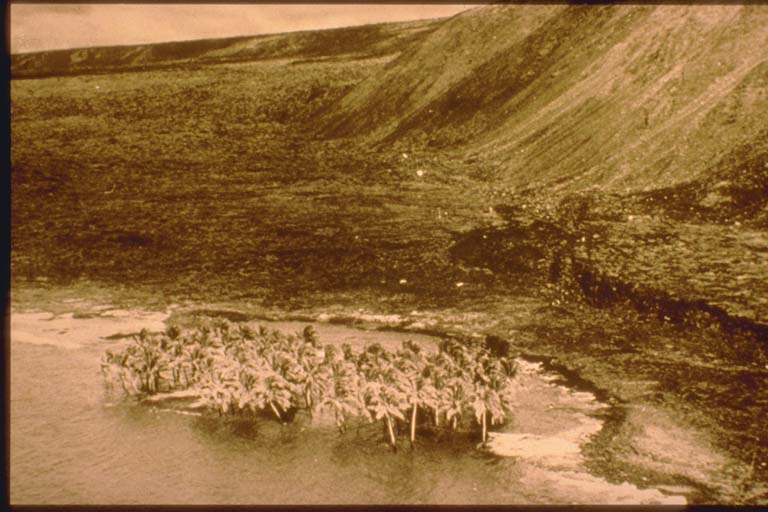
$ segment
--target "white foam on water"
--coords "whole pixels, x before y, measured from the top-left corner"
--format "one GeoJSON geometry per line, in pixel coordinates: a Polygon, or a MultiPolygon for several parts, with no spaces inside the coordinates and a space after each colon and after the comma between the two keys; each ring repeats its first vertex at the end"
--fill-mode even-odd
{"type": "Polygon", "coordinates": [[[580,505],[596,505],[600,504],[619,505],[686,505],[687,501],[684,496],[674,495],[666,495],[655,489],[641,489],[629,483],[613,484],[592,475],[584,471],[573,471],[565,470],[553,471],[549,469],[535,466],[528,466],[525,471],[520,482],[531,488],[546,489],[547,500],[553,503],[580,505]]]}
{"type": "Polygon", "coordinates": [[[121,309],[107,309],[102,311],[102,316],[105,316],[121,318],[127,318],[132,316],[135,312],[129,310],[121,309]]]}
{"type": "Polygon", "coordinates": [[[532,461],[543,461],[551,465],[561,465],[571,466],[579,463],[580,449],[569,440],[551,436],[537,436],[526,434],[492,433],[489,437],[489,448],[495,453],[503,456],[523,458],[532,461]]]}
{"type": "Polygon", "coordinates": [[[629,483],[614,484],[588,473],[581,447],[603,428],[603,421],[593,416],[595,412],[609,406],[598,401],[592,393],[574,390],[552,382],[559,377],[544,372],[543,365],[518,359],[518,373],[513,382],[513,409],[519,411],[503,432],[489,432],[488,450],[500,456],[516,458],[524,467],[524,479],[530,483],[531,488],[547,489],[547,496],[557,503],[584,504],[686,504],[685,496],[669,496],[655,489],[641,489],[629,483]]]}
{"type": "Polygon", "coordinates": [[[64,339],[59,335],[37,332],[31,332],[12,326],[10,334],[11,343],[21,343],[43,345],[52,345],[67,349],[75,349],[81,347],[81,344],[64,339]]]}
{"type": "Polygon", "coordinates": [[[174,409],[156,408],[152,410],[155,413],[168,413],[189,416],[198,416],[198,417],[203,415],[203,413],[186,410],[178,409],[174,409]]]}

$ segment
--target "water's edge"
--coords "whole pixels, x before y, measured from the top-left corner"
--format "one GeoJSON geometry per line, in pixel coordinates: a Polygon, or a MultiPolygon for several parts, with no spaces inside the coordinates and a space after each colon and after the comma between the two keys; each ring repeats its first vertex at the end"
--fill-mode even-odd
{"type": "MultiPolygon", "coordinates": [[[[489,450],[498,456],[513,457],[525,466],[528,477],[540,482],[545,481],[554,488],[569,489],[573,496],[557,497],[557,501],[572,499],[576,502],[683,504],[687,502],[683,495],[666,493],[653,488],[643,489],[627,483],[613,484],[591,474],[584,464],[583,447],[606,427],[606,420],[621,421],[620,406],[610,394],[559,364],[554,359],[533,354],[520,354],[518,361],[520,369],[521,403],[526,407],[524,417],[547,414],[540,408],[548,406],[561,412],[557,422],[567,418],[576,427],[550,433],[540,426],[549,420],[542,419],[537,426],[534,417],[490,435],[489,450]]],[[[93,342],[121,339],[144,328],[155,331],[161,330],[172,316],[183,312],[168,310],[164,312],[128,310],[103,305],[92,308],[89,314],[71,312],[55,314],[38,310],[31,312],[11,309],[11,343],[54,343],[61,347],[73,349],[71,337],[83,336],[93,342]]],[[[310,319],[305,315],[297,318],[286,315],[281,318],[231,318],[235,320],[247,320],[283,330],[297,330],[298,324],[315,323],[321,337],[347,330],[346,335],[369,337],[417,337],[417,342],[426,343],[446,334],[439,332],[412,332],[399,326],[382,325],[373,318],[337,318],[319,314],[310,319]]]]}

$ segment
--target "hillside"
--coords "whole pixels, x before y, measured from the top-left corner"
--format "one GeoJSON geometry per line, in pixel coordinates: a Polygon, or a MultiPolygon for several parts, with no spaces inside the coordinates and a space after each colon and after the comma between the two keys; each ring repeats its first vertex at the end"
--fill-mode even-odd
{"type": "MultiPolygon", "coordinates": [[[[578,239],[586,232],[603,239],[589,255],[589,266],[673,296],[675,300],[722,305],[729,315],[768,322],[766,260],[761,253],[768,242],[763,230],[768,224],[768,58],[768,9],[764,6],[488,6],[449,19],[337,101],[318,121],[326,134],[332,137],[366,134],[370,143],[450,156],[489,184],[500,207],[529,205],[523,217],[530,217],[533,209],[562,225],[568,223],[578,239]],[[685,240],[675,251],[645,241],[648,230],[667,231],[667,238],[685,240]],[[723,240],[722,228],[735,224],[748,249],[736,242],[706,246],[696,240],[723,240]],[[585,205],[578,226],[562,216],[573,201],[585,205]],[[697,225],[710,222],[718,234],[703,235],[697,225]]],[[[428,172],[441,173],[441,168],[426,164],[428,172]]]]}
{"type": "Polygon", "coordinates": [[[15,54],[11,56],[11,75],[17,79],[85,73],[98,73],[150,69],[186,64],[207,64],[272,59],[364,58],[388,55],[399,52],[402,47],[436,28],[438,22],[434,20],[378,24],[355,27],[266,35],[174,42],[154,44],[71,49],[15,54]]]}
{"type": "Polygon", "coordinates": [[[327,133],[337,136],[366,132],[383,141],[410,139],[439,149],[463,145],[469,158],[478,158],[493,170],[493,181],[519,189],[544,184],[572,191],[597,186],[619,191],[669,186],[702,176],[735,146],[765,142],[759,131],[768,123],[768,55],[764,50],[768,37],[768,9],[763,6],[499,6],[477,9],[446,21],[376,75],[363,82],[336,104],[331,115],[325,119],[327,133]]]}

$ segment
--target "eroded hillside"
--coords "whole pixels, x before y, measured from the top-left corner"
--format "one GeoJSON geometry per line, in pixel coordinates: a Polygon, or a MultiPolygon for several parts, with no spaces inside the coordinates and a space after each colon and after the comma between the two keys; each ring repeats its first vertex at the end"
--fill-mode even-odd
{"type": "Polygon", "coordinates": [[[499,6],[477,9],[446,21],[376,75],[363,82],[337,104],[328,121],[329,134],[343,135],[367,131],[387,141],[408,138],[439,148],[467,146],[469,155],[480,158],[494,169],[494,179],[519,188],[545,184],[573,190],[599,185],[620,191],[662,187],[697,178],[734,146],[762,139],[759,130],[766,125],[768,58],[763,50],[768,40],[768,9],[760,6],[552,6],[499,6]]]}
{"type": "MultiPolygon", "coordinates": [[[[472,166],[492,187],[499,204],[517,206],[526,201],[571,226],[574,237],[604,235],[598,246],[624,247],[623,251],[590,251],[589,263],[652,288],[661,288],[681,300],[722,304],[729,314],[765,322],[767,312],[764,237],[768,208],[768,79],[768,9],[761,6],[497,6],[475,9],[446,21],[378,72],[352,89],[322,119],[326,133],[335,136],[366,133],[373,143],[448,154],[472,166]],[[661,230],[674,239],[707,240],[699,231],[701,224],[736,227],[736,238],[752,240],[753,251],[731,242],[709,244],[712,253],[699,243],[680,242],[678,249],[646,243],[642,231],[661,230]],[[564,205],[583,195],[580,225],[562,217],[564,205]],[[687,281],[710,283],[705,286],[688,286],[687,281]]],[[[731,240],[713,232],[712,241],[731,240]]]]}

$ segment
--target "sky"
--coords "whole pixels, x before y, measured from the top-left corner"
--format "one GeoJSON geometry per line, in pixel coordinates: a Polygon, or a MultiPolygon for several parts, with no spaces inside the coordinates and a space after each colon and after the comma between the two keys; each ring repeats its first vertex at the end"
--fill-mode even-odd
{"type": "Polygon", "coordinates": [[[108,4],[10,4],[10,53],[82,47],[136,44],[234,36],[329,28],[382,22],[411,20],[450,16],[474,6],[470,4],[432,5],[325,5],[321,4],[301,5],[206,5],[180,4],[170,5],[108,4]]]}

